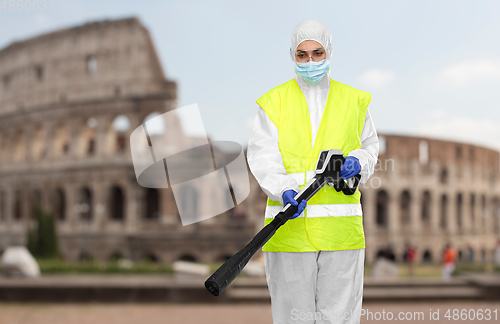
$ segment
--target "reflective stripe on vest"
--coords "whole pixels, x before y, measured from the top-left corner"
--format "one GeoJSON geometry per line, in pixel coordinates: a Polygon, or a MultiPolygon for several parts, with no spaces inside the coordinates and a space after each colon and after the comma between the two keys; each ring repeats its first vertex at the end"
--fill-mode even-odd
{"type": "MultiPolygon", "coordinates": [[[[361,148],[360,135],[364,125],[366,110],[371,99],[370,94],[330,79],[330,89],[313,147],[311,148],[312,133],[308,108],[305,98],[296,81],[293,79],[267,92],[257,101],[278,129],[279,147],[287,174],[298,182],[300,190],[314,175],[314,167],[322,149],[341,149],[345,156],[354,149],[361,148]]],[[[359,249],[365,247],[359,191],[350,196],[337,192],[331,187],[325,186],[309,200],[307,208],[300,216],[285,223],[263,247],[263,251],[288,251],[293,252],[327,250],[359,249]]],[[[270,223],[275,215],[283,208],[281,203],[268,198],[265,219],[265,224],[270,223]]]]}
{"type": "Polygon", "coordinates": [[[315,175],[316,174],[314,170],[312,171],[300,172],[292,173],[288,173],[287,175],[292,177],[298,184],[300,186],[304,185],[310,181],[315,175]]]}
{"type": "MultiPolygon", "coordinates": [[[[297,217],[304,217],[306,212],[308,218],[315,217],[329,217],[352,216],[362,216],[362,209],[361,204],[332,204],[328,205],[314,205],[308,206],[306,210],[297,217]]],[[[268,218],[274,218],[284,206],[266,206],[265,217],[268,218]]]]}

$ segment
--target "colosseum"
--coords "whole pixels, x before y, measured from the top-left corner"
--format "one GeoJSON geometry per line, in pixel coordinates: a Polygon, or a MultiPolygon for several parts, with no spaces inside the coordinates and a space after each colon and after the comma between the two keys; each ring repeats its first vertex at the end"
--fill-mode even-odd
{"type": "MultiPolygon", "coordinates": [[[[129,137],[132,131],[153,116],[169,111],[177,107],[176,83],[168,80],[163,71],[147,29],[135,18],[94,22],[12,43],[0,52],[0,254],[9,245],[26,245],[28,227],[34,226],[34,211],[36,206],[42,206],[56,217],[61,254],[67,260],[95,259],[105,261],[119,256],[135,260],[147,259],[169,263],[178,260],[205,262],[224,260],[242,248],[264,224],[265,195],[252,176],[250,196],[239,206],[208,221],[182,226],[171,189],[144,188],[138,185],[131,158],[129,137]]],[[[381,149],[375,173],[367,184],[361,186],[366,243],[366,261],[371,264],[378,255],[390,247],[398,260],[402,260],[406,242],[416,245],[420,262],[439,262],[444,245],[449,242],[465,256],[466,251],[477,251],[472,259],[478,262],[490,260],[500,231],[499,153],[494,150],[468,144],[427,138],[384,134],[380,133],[381,149]]],[[[186,136],[177,131],[170,136],[186,136]]]]}
{"type": "Polygon", "coordinates": [[[206,262],[226,258],[236,252],[238,247],[251,239],[255,230],[251,215],[254,206],[246,203],[217,217],[215,222],[182,226],[171,189],[148,189],[138,185],[131,158],[129,137],[132,131],[150,117],[174,109],[177,105],[176,83],[168,80],[164,74],[148,32],[136,18],[94,22],[13,43],[0,51],[0,74],[2,78],[0,89],[0,125],[1,135],[0,178],[0,252],[10,245],[25,244],[28,226],[33,226],[35,206],[41,205],[54,214],[57,219],[57,228],[62,256],[68,260],[91,259],[104,260],[121,256],[136,260],[147,258],[154,261],[171,262],[178,259],[206,262]]]}
{"type": "Polygon", "coordinates": [[[379,134],[380,152],[374,175],[361,188],[368,262],[372,261],[387,248],[391,249],[399,261],[403,260],[405,243],[409,243],[417,247],[419,262],[440,262],[443,249],[447,243],[458,250],[461,261],[482,262],[491,260],[500,232],[499,151],[469,144],[419,137],[383,134],[379,134]]]}

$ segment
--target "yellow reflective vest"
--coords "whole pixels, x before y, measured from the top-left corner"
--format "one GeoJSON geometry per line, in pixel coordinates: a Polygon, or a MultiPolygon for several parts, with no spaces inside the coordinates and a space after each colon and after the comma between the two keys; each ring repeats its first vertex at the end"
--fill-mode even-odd
{"type": "MultiPolygon", "coordinates": [[[[371,99],[371,94],[330,79],[330,89],[313,147],[311,147],[312,136],[309,112],[306,100],[295,79],[293,79],[270,90],[257,100],[270,119],[277,126],[279,137],[279,148],[287,174],[297,180],[300,190],[313,177],[317,160],[321,151],[327,149],[341,149],[345,157],[352,150],[361,148],[360,136],[364,125],[366,111],[371,99]]],[[[354,195],[346,195],[329,186],[325,186],[309,200],[303,216],[288,220],[263,247],[263,251],[276,252],[299,252],[325,250],[341,250],[365,248],[365,241],[360,200],[361,194],[358,189],[354,195]]],[[[270,223],[283,206],[279,201],[274,201],[268,198],[265,217],[265,225],[270,223]]]]}

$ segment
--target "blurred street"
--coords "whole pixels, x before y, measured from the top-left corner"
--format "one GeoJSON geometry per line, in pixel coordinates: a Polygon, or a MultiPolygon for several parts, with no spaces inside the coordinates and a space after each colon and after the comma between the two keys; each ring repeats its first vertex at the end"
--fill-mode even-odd
{"type": "MultiPolygon", "coordinates": [[[[146,322],[150,324],[180,323],[187,324],[248,324],[252,323],[271,324],[271,306],[267,304],[243,305],[195,305],[153,304],[48,304],[9,304],[1,303],[0,308],[0,324],[47,324],[96,324],[100,323],[113,324],[133,324],[146,322]]],[[[385,311],[386,316],[391,311],[396,318],[399,312],[404,312],[408,318],[417,312],[423,314],[423,318],[407,320],[422,323],[437,323],[442,322],[465,323],[498,323],[498,316],[495,321],[493,310],[500,310],[500,302],[484,302],[463,301],[459,302],[441,302],[431,303],[427,302],[417,303],[413,302],[393,304],[381,303],[363,303],[363,311],[373,313],[373,318],[369,319],[365,316],[361,316],[361,323],[388,323],[393,321],[374,318],[385,311]],[[443,316],[448,309],[465,309],[470,313],[475,312],[468,310],[491,309],[491,320],[449,320],[443,316]],[[429,315],[430,308],[434,312],[439,309],[440,320],[430,320],[429,315]]]]}

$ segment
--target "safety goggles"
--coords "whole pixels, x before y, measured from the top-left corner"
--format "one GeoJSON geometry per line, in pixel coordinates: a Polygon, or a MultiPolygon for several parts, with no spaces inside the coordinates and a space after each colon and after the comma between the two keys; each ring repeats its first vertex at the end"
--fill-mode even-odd
{"type": "Polygon", "coordinates": [[[318,62],[326,58],[326,51],[322,48],[318,48],[314,49],[306,49],[296,50],[295,57],[296,62],[299,63],[308,63],[311,58],[313,62],[318,62]]]}

